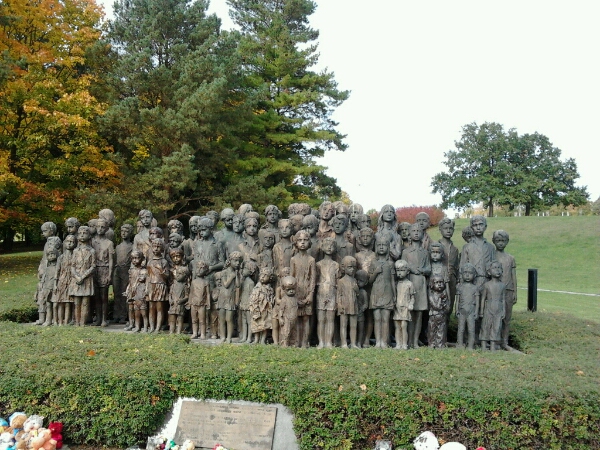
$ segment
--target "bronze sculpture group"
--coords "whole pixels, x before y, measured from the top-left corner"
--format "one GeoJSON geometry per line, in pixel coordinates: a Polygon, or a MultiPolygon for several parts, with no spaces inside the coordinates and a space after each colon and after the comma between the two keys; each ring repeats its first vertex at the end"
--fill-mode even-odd
{"type": "Polygon", "coordinates": [[[466,242],[461,252],[452,241],[454,222],[446,217],[438,224],[442,238],[434,243],[428,235],[429,215],[419,212],[414,224],[398,223],[393,205],[382,207],[375,232],[361,205],[324,202],[317,212],[305,204],[290,204],[287,220],[276,206],[270,204],[264,211],[265,223],[260,227],[260,216],[246,203],[236,211],[230,208],[189,218],[190,236],[184,240],[184,225],[178,220],[169,220],[166,239],[149,210],[139,211],[136,234],[131,223],[120,226],[120,244],[114,245],[115,214],[106,209],[86,225],[71,217],[65,223],[66,235],[63,243],[57,236],[57,226],[49,221],[41,226],[46,242],[38,273],[37,299],[40,325],[108,325],[108,288],[112,283],[114,294],[114,320],[126,324],[125,331],[156,333],[168,326],[169,333],[183,333],[186,321],[191,327],[192,339],[214,339],[262,344],[270,341],[279,346],[360,348],[370,346],[372,337],[377,348],[388,348],[393,338],[397,349],[417,348],[424,343],[435,349],[447,346],[447,327],[450,313],[455,310],[458,321],[457,346],[472,349],[479,342],[482,349],[508,348],[509,326],[516,295],[515,259],[504,251],[510,238],[504,230],[494,231],[491,245],[483,236],[487,226],[485,217],[473,216],[463,235],[466,242]],[[217,229],[219,218],[224,224],[217,229]]]}

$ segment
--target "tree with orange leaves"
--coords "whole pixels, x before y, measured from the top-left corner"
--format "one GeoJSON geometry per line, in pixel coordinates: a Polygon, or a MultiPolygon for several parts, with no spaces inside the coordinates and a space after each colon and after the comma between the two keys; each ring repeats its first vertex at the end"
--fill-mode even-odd
{"type": "Polygon", "coordinates": [[[92,0],[3,0],[0,4],[0,239],[4,238],[5,246],[10,246],[17,227],[37,227],[42,221],[51,220],[61,223],[65,217],[81,211],[80,205],[83,196],[96,190],[114,187],[119,178],[118,166],[110,159],[111,149],[98,134],[96,120],[108,107],[89,92],[97,78],[88,56],[101,37],[100,22],[102,11],[92,0]]]}

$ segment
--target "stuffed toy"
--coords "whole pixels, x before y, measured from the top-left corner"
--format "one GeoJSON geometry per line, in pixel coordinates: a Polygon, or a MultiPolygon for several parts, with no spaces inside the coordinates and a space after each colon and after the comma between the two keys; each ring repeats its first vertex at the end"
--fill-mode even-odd
{"type": "Polygon", "coordinates": [[[50,422],[48,426],[48,428],[51,432],[51,436],[56,442],[56,449],[59,450],[62,448],[63,444],[63,438],[62,434],[63,426],[62,422],[50,422]]]}
{"type": "Polygon", "coordinates": [[[0,433],[6,432],[9,426],[8,422],[5,419],[1,418],[0,419],[0,433]]]}
{"type": "Polygon", "coordinates": [[[13,447],[15,443],[13,436],[10,432],[2,432],[0,435],[0,450],[7,450],[13,447]]]}
{"type": "Polygon", "coordinates": [[[25,434],[23,430],[23,425],[27,418],[26,414],[22,412],[15,412],[10,416],[8,421],[9,423],[9,428],[6,430],[11,433],[16,442],[17,447],[19,442],[25,434]]]}
{"type": "Polygon", "coordinates": [[[439,443],[437,439],[433,433],[429,431],[425,431],[414,440],[413,443],[415,450],[439,450],[439,443]]]}
{"type": "Polygon", "coordinates": [[[37,435],[29,440],[28,448],[31,450],[56,450],[56,441],[51,438],[51,431],[45,428],[41,428],[37,430],[37,435]]]}
{"type": "Polygon", "coordinates": [[[180,450],[194,450],[195,446],[194,442],[188,439],[187,440],[186,439],[182,445],[181,444],[180,450]]]}

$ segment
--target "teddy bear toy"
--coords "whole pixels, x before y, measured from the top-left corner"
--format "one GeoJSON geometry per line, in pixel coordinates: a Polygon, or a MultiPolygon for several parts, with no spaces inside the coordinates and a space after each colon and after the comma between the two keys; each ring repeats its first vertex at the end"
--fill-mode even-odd
{"type": "Polygon", "coordinates": [[[62,448],[63,444],[63,438],[62,434],[63,426],[62,422],[50,422],[48,426],[48,428],[51,432],[51,436],[56,442],[56,449],[59,450],[62,448]]]}
{"type": "Polygon", "coordinates": [[[5,431],[10,433],[15,441],[11,447],[8,448],[11,450],[15,450],[20,447],[24,448],[24,444],[23,437],[25,433],[23,430],[23,425],[27,418],[26,414],[22,412],[15,412],[10,416],[8,421],[9,427],[5,431]]]}
{"type": "Polygon", "coordinates": [[[29,440],[28,447],[29,450],[56,450],[56,442],[51,436],[51,431],[45,428],[41,428],[37,430],[37,435],[29,440]]]}

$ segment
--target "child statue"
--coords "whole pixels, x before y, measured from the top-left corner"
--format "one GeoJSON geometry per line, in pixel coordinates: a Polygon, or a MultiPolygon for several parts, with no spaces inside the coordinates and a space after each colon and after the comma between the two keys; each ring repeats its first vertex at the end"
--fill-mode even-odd
{"type": "Polygon", "coordinates": [[[337,214],[330,222],[335,234],[336,246],[336,250],[335,259],[339,264],[345,256],[354,256],[355,254],[354,240],[350,241],[346,232],[348,223],[347,215],[343,214],[337,214]]]}
{"type": "Polygon", "coordinates": [[[290,338],[292,331],[296,328],[297,314],[296,288],[297,284],[295,278],[290,276],[285,276],[280,280],[281,290],[281,297],[276,300],[279,303],[278,308],[282,322],[280,337],[280,345],[287,348],[290,344],[290,338]]]}
{"type": "MultiPolygon", "coordinates": [[[[74,238],[76,243],[77,239],[76,236],[80,223],[77,218],[73,217],[70,217],[66,219],[65,223],[65,227],[67,234],[67,236],[71,234],[74,238]]],[[[63,252],[65,247],[63,242],[63,252]]],[[[66,240],[66,235],[65,238],[66,240]]]]}
{"type": "Polygon", "coordinates": [[[295,214],[297,215],[290,216],[289,219],[292,225],[292,234],[294,235],[303,228],[303,222],[304,216],[303,216],[299,214],[295,214]]]}
{"type": "Polygon", "coordinates": [[[264,246],[263,240],[265,232],[271,232],[274,237],[275,243],[279,241],[279,232],[278,223],[281,218],[281,211],[274,205],[270,205],[265,208],[264,215],[265,213],[265,224],[263,224],[258,233],[260,243],[264,246]]]}
{"type": "Polygon", "coordinates": [[[292,234],[292,226],[290,221],[286,219],[281,219],[278,224],[280,237],[280,241],[274,245],[273,250],[274,273],[276,278],[279,279],[283,277],[283,269],[290,266],[294,248],[291,238],[292,234]]]}
{"type": "MultiPolygon", "coordinates": [[[[389,255],[390,243],[389,238],[384,234],[376,235],[375,250],[377,258],[371,265],[369,269],[369,280],[372,286],[370,297],[369,307],[373,312],[373,320],[376,343],[375,347],[380,348],[388,348],[390,314],[394,307],[396,296],[394,278],[394,264],[389,255]]],[[[368,335],[365,340],[367,344],[368,335]]]]}
{"type": "Polygon", "coordinates": [[[242,204],[238,209],[237,214],[241,216],[245,221],[247,213],[253,212],[253,208],[251,204],[242,204]]]}
{"type": "MultiPolygon", "coordinates": [[[[252,315],[250,309],[250,297],[255,285],[255,277],[257,277],[259,268],[255,262],[251,261],[244,261],[242,265],[242,279],[240,291],[240,302],[239,306],[242,326],[239,341],[242,342],[251,343],[252,337],[251,329],[252,319],[252,315]]],[[[266,266],[265,267],[272,270],[272,267],[266,266]]]]}
{"type": "Polygon", "coordinates": [[[477,271],[477,278],[476,282],[478,286],[482,286],[487,280],[486,271],[486,267],[488,263],[496,259],[495,251],[495,247],[484,238],[484,233],[487,227],[487,222],[486,218],[480,215],[473,215],[470,220],[470,226],[473,231],[473,236],[469,242],[463,246],[460,264],[470,263],[474,265],[477,271]]]}
{"type": "Polygon", "coordinates": [[[356,273],[356,279],[359,289],[357,323],[357,346],[362,349],[365,338],[365,312],[368,311],[369,301],[368,295],[366,288],[369,278],[367,271],[358,269],[356,273]]]}
{"type": "Polygon", "coordinates": [[[274,269],[274,265],[273,248],[275,244],[275,234],[268,230],[262,229],[262,247],[257,259],[258,265],[259,268],[268,267],[272,270],[274,269]]]}
{"type": "Polygon", "coordinates": [[[38,312],[39,318],[36,324],[39,325],[48,326],[53,324],[53,292],[56,288],[58,267],[57,262],[59,256],[57,248],[49,247],[45,252],[45,265],[41,279],[39,280],[36,295],[36,302],[38,306],[38,312]]]}
{"type": "Polygon", "coordinates": [[[365,214],[360,214],[357,219],[357,228],[354,232],[355,242],[355,247],[357,253],[363,250],[368,250],[373,251],[373,247],[374,239],[370,242],[370,247],[366,248],[364,246],[360,241],[360,231],[364,229],[370,229],[372,232],[371,226],[371,220],[369,216],[365,214]]]}
{"type": "Polygon", "coordinates": [[[307,231],[301,230],[295,234],[294,242],[298,253],[293,256],[290,261],[290,275],[295,278],[297,283],[296,294],[298,309],[297,334],[298,342],[298,346],[302,348],[309,348],[309,342],[308,341],[310,333],[310,318],[313,308],[313,299],[316,282],[316,264],[314,258],[308,255],[307,251],[310,247],[311,243],[310,236],[307,231]]]}
{"type": "Polygon", "coordinates": [[[502,345],[505,350],[509,350],[508,342],[509,336],[509,330],[513,307],[517,302],[517,288],[516,265],[515,258],[504,250],[509,241],[509,236],[507,232],[503,230],[498,230],[493,233],[492,240],[496,248],[496,260],[502,264],[503,271],[502,282],[506,284],[505,303],[505,316],[503,320],[502,337],[502,345]]]}
{"type": "Polygon", "coordinates": [[[260,250],[260,243],[258,237],[258,220],[248,216],[245,220],[244,229],[244,238],[243,242],[239,244],[238,249],[243,255],[244,260],[250,260],[257,261],[260,250]]]}
{"type": "Polygon", "coordinates": [[[64,250],[63,254],[58,258],[57,263],[56,288],[53,294],[53,300],[57,307],[57,311],[52,311],[57,325],[68,325],[71,319],[71,307],[73,300],[69,293],[69,286],[71,282],[71,265],[72,253],[76,246],[76,238],[73,234],[68,234],[63,242],[64,250]]]}
{"type": "Polygon", "coordinates": [[[401,222],[398,226],[398,233],[400,236],[402,249],[404,249],[410,246],[410,230],[411,224],[408,222],[401,222]]]}
{"type": "Polygon", "coordinates": [[[506,284],[502,282],[503,271],[502,264],[498,261],[492,261],[487,268],[491,280],[484,283],[481,289],[480,316],[482,318],[481,327],[479,338],[481,342],[481,349],[486,351],[488,342],[491,351],[495,351],[502,339],[502,328],[505,311],[506,284]]]}
{"type": "MultiPolygon", "coordinates": [[[[121,243],[116,246],[115,251],[115,260],[114,271],[112,276],[112,280],[114,297],[114,318],[117,323],[125,323],[128,318],[128,311],[127,300],[125,294],[126,289],[129,283],[129,268],[131,264],[131,253],[133,249],[133,226],[130,224],[123,224],[120,229],[121,243]]],[[[130,324],[133,328],[133,323],[130,324]]]]}
{"type": "Polygon", "coordinates": [[[175,248],[170,248],[169,253],[171,261],[171,272],[170,276],[172,283],[169,289],[169,308],[168,312],[169,318],[169,334],[181,334],[183,329],[183,325],[185,310],[185,306],[188,302],[189,298],[190,282],[191,273],[189,267],[185,262],[184,249],[180,246],[175,248]]]}
{"type": "Polygon", "coordinates": [[[387,238],[389,243],[389,256],[394,261],[400,258],[402,250],[400,238],[397,232],[397,219],[394,206],[388,204],[383,206],[380,212],[376,235],[377,240],[380,237],[387,238]]]}
{"type": "Polygon", "coordinates": [[[98,218],[105,220],[107,226],[107,230],[105,233],[106,238],[114,243],[115,236],[114,229],[115,224],[116,220],[114,212],[110,209],[101,209],[98,214],[98,218]]]}
{"type": "Polygon", "coordinates": [[[431,276],[429,286],[430,288],[428,297],[429,301],[428,343],[430,348],[445,348],[447,340],[447,316],[450,311],[450,303],[447,294],[447,287],[446,280],[440,274],[435,274],[431,276]]]}
{"type": "Polygon", "coordinates": [[[174,219],[171,219],[167,224],[167,228],[169,235],[169,237],[172,233],[176,233],[183,237],[184,230],[182,222],[178,220],[174,219]]]}
{"type": "Polygon", "coordinates": [[[429,248],[430,259],[431,269],[431,273],[430,277],[434,275],[439,275],[445,280],[447,291],[447,296],[450,302],[449,285],[449,275],[446,263],[445,262],[445,256],[444,249],[442,244],[438,242],[431,242],[429,248]]]}
{"type": "Polygon", "coordinates": [[[46,259],[47,250],[51,248],[57,250],[57,257],[61,254],[62,246],[62,242],[60,238],[56,236],[57,230],[56,224],[52,222],[45,222],[41,227],[42,236],[47,240],[44,246],[43,255],[38,268],[38,278],[39,282],[43,277],[44,271],[47,266],[46,259]]]}
{"type": "Polygon", "coordinates": [[[461,235],[465,243],[470,243],[474,236],[473,229],[469,226],[466,227],[462,229],[461,235]]]}
{"type": "Polygon", "coordinates": [[[364,211],[362,205],[356,203],[352,203],[349,208],[349,230],[357,239],[359,230],[358,225],[358,220],[359,216],[363,214],[364,211]]]}
{"type": "MultiPolygon", "coordinates": [[[[215,233],[215,238],[220,242],[224,249],[226,258],[230,254],[238,249],[243,240],[241,235],[234,231],[234,220],[235,214],[232,208],[224,208],[222,211],[220,216],[224,226],[218,233],[215,233]]],[[[238,216],[237,221],[239,225],[240,218],[238,216]]]]}
{"type": "Polygon", "coordinates": [[[188,222],[189,230],[190,234],[188,239],[184,239],[183,243],[184,249],[184,253],[186,256],[186,260],[189,264],[194,258],[195,244],[199,237],[198,234],[198,227],[200,216],[192,216],[188,222]]]}
{"type": "Polygon", "coordinates": [[[254,334],[253,339],[254,343],[266,344],[266,338],[268,330],[272,327],[272,323],[274,319],[272,316],[273,307],[275,300],[274,292],[270,282],[274,273],[267,268],[262,268],[259,274],[259,281],[253,289],[250,298],[250,310],[252,315],[251,332],[254,334]]]}
{"type": "Polygon", "coordinates": [[[393,318],[395,325],[395,329],[396,349],[408,349],[408,324],[411,320],[411,312],[414,306],[415,292],[412,282],[409,280],[410,268],[408,264],[405,260],[398,260],[395,264],[395,269],[397,278],[396,293],[396,300],[393,318]]]}
{"type": "Polygon", "coordinates": [[[191,339],[195,339],[199,338],[202,340],[206,339],[206,324],[207,326],[206,313],[210,309],[211,299],[209,281],[207,276],[209,271],[207,263],[201,259],[196,262],[196,267],[193,271],[195,275],[191,283],[190,290],[189,299],[187,307],[191,309],[192,334],[191,339]]]}
{"type": "Polygon", "coordinates": [[[415,222],[421,225],[423,232],[423,237],[421,243],[421,245],[428,251],[431,243],[431,239],[427,231],[431,225],[430,216],[426,212],[422,211],[417,213],[415,217],[415,222]]]}
{"type": "Polygon", "coordinates": [[[96,260],[95,251],[89,244],[91,237],[89,227],[85,226],[80,226],[77,235],[78,243],[77,247],[73,250],[71,261],[71,283],[69,289],[69,295],[73,297],[75,306],[75,325],[83,327],[89,312],[91,298],[94,296],[94,275],[96,268],[96,260]]]}
{"type": "Polygon", "coordinates": [[[134,313],[134,325],[131,331],[134,332],[141,332],[145,333],[149,328],[148,311],[148,302],[146,289],[147,273],[146,268],[142,268],[137,274],[137,280],[132,294],[133,296],[130,301],[133,307],[134,313]]]}
{"type": "Polygon", "coordinates": [[[229,256],[226,262],[225,267],[221,272],[221,288],[218,299],[219,323],[219,328],[220,342],[232,343],[234,327],[235,313],[238,307],[241,284],[241,278],[240,269],[244,258],[241,252],[232,252],[229,256]]]}
{"type": "MultiPolygon", "coordinates": [[[[193,254],[196,261],[201,260],[205,261],[209,268],[209,280],[214,279],[214,273],[223,269],[225,262],[225,252],[223,247],[220,242],[217,241],[213,234],[213,221],[209,218],[204,217],[199,220],[197,226],[199,238],[195,241],[193,254]]],[[[211,288],[213,285],[211,281],[211,283],[211,288]]]]}
{"type": "Polygon", "coordinates": [[[422,230],[420,224],[413,224],[410,228],[410,233],[411,241],[410,246],[404,249],[402,253],[402,258],[407,262],[410,269],[410,274],[409,279],[413,284],[415,291],[415,301],[409,324],[409,347],[418,348],[418,341],[422,326],[423,318],[423,312],[428,310],[427,278],[431,273],[431,265],[428,251],[421,246],[422,230]]]}
{"type": "Polygon", "coordinates": [[[451,312],[454,308],[454,303],[456,295],[457,278],[460,260],[459,257],[459,251],[451,239],[454,233],[455,228],[455,224],[453,220],[448,218],[443,218],[438,225],[439,230],[442,237],[439,241],[442,245],[444,250],[444,262],[446,266],[448,274],[448,283],[451,312]]]}
{"type": "Polygon", "coordinates": [[[373,230],[370,228],[364,228],[359,231],[357,242],[361,245],[359,246],[360,250],[355,254],[356,260],[357,258],[358,269],[366,271],[368,273],[370,267],[373,262],[377,258],[375,252],[371,249],[373,248],[374,234],[373,230]]]}
{"type": "Polygon", "coordinates": [[[147,272],[144,268],[143,264],[145,259],[141,251],[136,250],[132,250],[131,255],[131,264],[128,273],[128,283],[124,294],[126,298],[128,306],[128,323],[124,330],[127,331],[132,330],[136,332],[142,331],[145,332],[148,327],[148,309],[146,291],[146,284],[147,272]],[[144,272],[142,277],[140,272],[144,272]]]}
{"type": "Polygon", "coordinates": [[[166,250],[166,257],[167,261],[170,265],[174,265],[170,255],[171,251],[177,249],[181,248],[184,253],[184,261],[186,260],[185,255],[185,250],[183,244],[183,236],[175,232],[171,232],[168,237],[168,247],[166,250]]]}
{"type": "Polygon", "coordinates": [[[460,269],[461,281],[457,286],[457,296],[456,313],[458,320],[457,343],[457,348],[464,348],[464,334],[466,325],[468,337],[467,340],[467,348],[473,351],[475,339],[475,326],[476,320],[479,310],[479,304],[480,294],[478,286],[475,283],[477,273],[475,268],[471,263],[467,263],[460,269]]]}
{"type": "Polygon", "coordinates": [[[321,249],[323,253],[323,257],[320,261],[316,263],[316,274],[317,292],[316,296],[317,316],[317,322],[318,348],[329,348],[333,347],[333,337],[335,321],[336,299],[336,293],[337,281],[340,276],[340,271],[339,264],[333,258],[336,248],[336,242],[334,238],[328,237],[321,241],[321,249]]]}
{"type": "Polygon", "coordinates": [[[211,296],[210,315],[210,319],[211,339],[216,339],[221,336],[218,335],[219,331],[219,315],[218,302],[220,294],[222,289],[221,272],[217,272],[213,274],[215,286],[210,289],[211,296]]]}
{"type": "Polygon", "coordinates": [[[108,325],[107,319],[108,315],[108,293],[114,266],[114,255],[115,251],[113,242],[107,238],[106,233],[108,230],[108,224],[105,219],[98,219],[96,225],[96,237],[92,242],[92,246],[95,250],[96,262],[95,282],[96,282],[95,300],[96,320],[95,325],[105,327],[108,325]]]}
{"type": "Polygon", "coordinates": [[[315,259],[315,261],[319,261],[321,259],[320,250],[317,234],[318,229],[319,225],[319,220],[315,215],[309,214],[303,217],[302,226],[303,229],[308,232],[311,238],[311,246],[307,253],[315,259]]]}
{"type": "Polygon", "coordinates": [[[89,227],[90,237],[90,246],[96,236],[97,218],[91,218],[87,223],[88,229],[89,227]]]}
{"type": "Polygon", "coordinates": [[[151,246],[153,257],[146,263],[147,277],[146,290],[149,308],[149,332],[158,333],[163,322],[164,310],[164,304],[168,299],[168,286],[170,282],[170,272],[168,263],[164,257],[165,244],[163,238],[157,238],[152,241],[151,246]]]}
{"type": "Polygon", "coordinates": [[[153,222],[153,217],[152,213],[148,210],[143,209],[139,211],[138,216],[139,220],[138,223],[138,229],[137,233],[134,238],[133,245],[134,249],[142,252],[142,254],[146,256],[150,253],[150,236],[149,232],[153,222]]]}
{"type": "Polygon", "coordinates": [[[206,217],[210,218],[213,222],[213,230],[217,229],[219,221],[220,221],[220,215],[217,211],[211,210],[206,212],[205,217],[206,217]]]}
{"type": "Polygon", "coordinates": [[[319,229],[317,233],[318,240],[322,240],[326,237],[335,237],[335,234],[329,222],[334,217],[335,213],[335,209],[332,203],[328,201],[324,201],[319,208],[319,214],[320,220],[319,229]]]}
{"type": "Polygon", "coordinates": [[[342,276],[337,283],[336,302],[338,315],[340,316],[340,338],[342,348],[348,348],[347,338],[348,326],[349,328],[350,348],[357,348],[357,323],[358,307],[359,287],[354,277],[357,267],[356,259],[351,256],[346,256],[342,259],[341,266],[342,276]]]}

